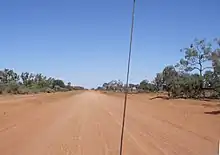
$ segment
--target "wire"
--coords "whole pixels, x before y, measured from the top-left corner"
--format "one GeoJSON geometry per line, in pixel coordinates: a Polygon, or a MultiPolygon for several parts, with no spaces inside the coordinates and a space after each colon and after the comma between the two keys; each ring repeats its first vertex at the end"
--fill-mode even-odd
{"type": "Polygon", "coordinates": [[[123,155],[123,147],[124,131],[125,122],[126,114],[127,100],[128,92],[129,78],[130,70],[131,58],[132,50],[133,34],[134,26],[135,12],[135,8],[136,0],[133,0],[133,4],[132,17],[131,32],[130,37],[130,44],[129,51],[128,60],[127,69],[126,84],[125,90],[124,103],[123,116],[121,130],[120,148],[120,154],[118,155],[123,155]]]}

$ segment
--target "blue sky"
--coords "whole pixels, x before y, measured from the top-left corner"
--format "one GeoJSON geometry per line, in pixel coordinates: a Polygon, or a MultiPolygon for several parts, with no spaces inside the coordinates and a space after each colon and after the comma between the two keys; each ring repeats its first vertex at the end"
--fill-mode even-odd
{"type": "MultiPolygon", "coordinates": [[[[39,72],[49,76],[60,78],[66,81],[70,81],[76,85],[82,85],[88,87],[95,87],[105,82],[115,79],[125,80],[125,75],[129,43],[132,4],[132,0],[110,0],[106,1],[102,0],[66,0],[62,1],[54,0],[9,0],[0,2],[0,68],[11,68],[18,72],[27,71],[37,73],[39,72]]],[[[182,53],[178,52],[181,48],[186,47],[196,38],[206,38],[210,40],[220,35],[220,31],[219,27],[220,23],[219,17],[220,13],[220,0],[186,0],[182,1],[170,0],[163,1],[159,0],[137,0],[132,63],[130,81],[136,83],[143,79],[151,79],[167,65],[174,64],[182,57],[182,53]]]]}

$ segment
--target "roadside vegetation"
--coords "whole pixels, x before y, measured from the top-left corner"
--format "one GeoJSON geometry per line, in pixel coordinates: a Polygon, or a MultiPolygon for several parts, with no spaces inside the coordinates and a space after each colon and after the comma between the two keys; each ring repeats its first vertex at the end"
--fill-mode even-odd
{"type": "Polygon", "coordinates": [[[43,92],[51,93],[61,91],[70,91],[76,89],[84,89],[81,87],[73,87],[69,81],[66,85],[62,80],[49,77],[49,78],[41,74],[36,74],[25,72],[21,73],[21,75],[18,74],[12,70],[8,69],[3,69],[5,70],[0,70],[0,94],[27,94],[43,92]]]}
{"type": "Polygon", "coordinates": [[[156,76],[153,81],[144,80],[137,84],[129,84],[128,88],[119,80],[114,80],[110,82],[104,84],[100,87],[97,88],[97,90],[103,90],[110,91],[123,92],[127,88],[129,92],[137,92],[135,93],[144,92],[162,92],[166,91],[170,98],[197,98],[195,99],[204,98],[220,98],[220,39],[215,39],[209,43],[207,40],[201,40],[195,39],[195,41],[188,47],[181,50],[184,56],[177,64],[173,65],[169,65],[164,68],[161,72],[156,74],[156,76]]]}

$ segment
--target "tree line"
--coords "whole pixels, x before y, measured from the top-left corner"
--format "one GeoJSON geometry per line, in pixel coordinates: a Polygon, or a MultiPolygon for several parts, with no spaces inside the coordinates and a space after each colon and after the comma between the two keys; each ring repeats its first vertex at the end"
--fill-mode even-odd
{"type": "Polygon", "coordinates": [[[210,42],[204,39],[202,40],[195,39],[195,40],[189,47],[181,49],[181,52],[185,55],[177,64],[173,65],[166,66],[161,72],[156,74],[156,76],[153,81],[149,82],[148,80],[144,80],[137,84],[130,84],[127,86],[123,85],[120,81],[112,81],[108,83],[103,84],[102,87],[98,87],[99,90],[103,90],[124,91],[127,87],[129,91],[142,92],[151,92],[166,91],[169,97],[174,98],[201,98],[205,97],[214,98],[220,98],[220,39],[215,39],[210,42]]]}
{"type": "Polygon", "coordinates": [[[45,76],[42,74],[35,74],[27,72],[24,72],[19,75],[19,74],[10,69],[3,69],[5,70],[0,70],[0,94],[8,93],[13,94],[25,94],[34,93],[45,92],[49,93],[59,91],[70,91],[74,89],[74,88],[69,81],[66,85],[63,80],[57,79],[50,77],[49,78],[45,76]]]}

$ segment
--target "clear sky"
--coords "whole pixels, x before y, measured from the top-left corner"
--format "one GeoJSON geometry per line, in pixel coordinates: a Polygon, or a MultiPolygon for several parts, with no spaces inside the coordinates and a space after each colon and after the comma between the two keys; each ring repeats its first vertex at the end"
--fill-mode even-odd
{"type": "MultiPolygon", "coordinates": [[[[37,73],[39,72],[49,76],[60,78],[66,81],[70,81],[76,85],[81,85],[92,88],[109,81],[113,79],[118,79],[125,80],[125,74],[129,44],[130,27],[131,19],[132,0],[37,0],[8,0],[0,2],[0,68],[9,68],[13,69],[17,72],[27,71],[37,73]]],[[[220,36],[220,0],[184,0],[180,1],[176,0],[137,0],[133,48],[131,74],[131,82],[136,83],[143,79],[151,79],[167,65],[176,63],[183,55],[178,51],[183,47],[187,47],[195,38],[202,38],[212,39],[220,36]]]]}

